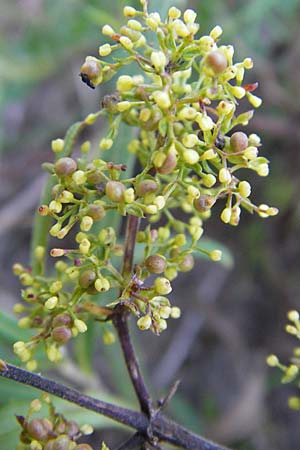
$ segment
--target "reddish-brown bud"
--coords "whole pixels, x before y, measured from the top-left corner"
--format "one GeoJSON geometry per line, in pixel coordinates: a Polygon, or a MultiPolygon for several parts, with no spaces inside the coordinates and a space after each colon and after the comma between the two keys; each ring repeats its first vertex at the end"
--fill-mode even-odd
{"type": "Polygon", "coordinates": [[[158,187],[158,186],[157,182],[151,179],[146,179],[139,182],[135,185],[135,190],[138,197],[143,197],[148,193],[153,193],[157,191],[158,187]]]}
{"type": "Polygon", "coordinates": [[[166,258],[160,255],[156,254],[152,255],[150,255],[145,261],[145,265],[148,270],[152,273],[159,274],[165,271],[167,264],[166,258]]]}
{"type": "Polygon", "coordinates": [[[198,212],[203,212],[201,213],[208,211],[214,204],[216,200],[215,199],[215,198],[209,195],[204,194],[202,195],[196,199],[195,199],[193,203],[195,208],[198,212]]]}
{"type": "Polygon", "coordinates": [[[61,435],[55,439],[52,450],[69,450],[69,446],[71,442],[69,436],[65,435],[61,435]]]}
{"type": "Polygon", "coordinates": [[[235,152],[239,152],[245,150],[248,146],[248,137],[245,133],[241,132],[234,132],[230,138],[230,143],[231,149],[235,152]]]}
{"type": "Polygon", "coordinates": [[[165,160],[161,167],[160,166],[157,170],[159,173],[167,175],[168,174],[172,172],[176,168],[177,162],[177,157],[175,153],[175,152],[170,151],[167,155],[165,160]]]}
{"type": "Polygon", "coordinates": [[[228,64],[226,56],[221,52],[217,50],[209,53],[206,57],[205,61],[208,66],[212,69],[215,74],[219,74],[223,72],[227,68],[228,64]]]}
{"type": "Polygon", "coordinates": [[[45,426],[41,419],[33,419],[28,423],[26,428],[31,437],[32,437],[37,440],[42,440],[46,439],[49,430],[45,426]]]}
{"type": "Polygon", "coordinates": [[[57,342],[62,344],[67,342],[67,341],[71,339],[72,335],[71,329],[64,326],[58,326],[60,327],[55,327],[52,332],[52,338],[57,342]]]}
{"type": "Polygon", "coordinates": [[[194,265],[194,259],[192,255],[190,254],[188,255],[187,255],[180,261],[178,266],[180,271],[185,272],[187,272],[193,269],[194,265]]]}
{"type": "Polygon", "coordinates": [[[92,285],[96,279],[96,274],[94,270],[89,269],[81,272],[79,276],[79,283],[81,287],[85,289],[92,285]]]}
{"type": "Polygon", "coordinates": [[[89,216],[95,221],[98,221],[104,218],[106,214],[106,212],[103,206],[102,205],[92,204],[89,208],[87,214],[89,216]]]}
{"type": "Polygon", "coordinates": [[[54,317],[53,321],[52,322],[53,327],[63,326],[69,326],[72,322],[72,320],[69,314],[65,313],[61,313],[54,317]]]}
{"type": "Polygon", "coordinates": [[[60,176],[64,176],[69,175],[76,171],[77,167],[77,164],[75,160],[71,158],[67,157],[63,157],[63,158],[58,159],[55,164],[55,170],[56,174],[60,176]]]}
{"type": "Polygon", "coordinates": [[[122,202],[124,199],[125,186],[120,182],[116,181],[110,181],[106,183],[105,192],[108,198],[114,202],[122,202]]]}

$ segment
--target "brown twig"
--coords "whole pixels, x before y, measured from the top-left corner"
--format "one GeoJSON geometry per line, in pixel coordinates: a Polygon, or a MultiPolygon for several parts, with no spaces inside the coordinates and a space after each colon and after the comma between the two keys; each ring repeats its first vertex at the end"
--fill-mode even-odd
{"type": "MultiPolygon", "coordinates": [[[[147,436],[147,432],[149,425],[149,418],[143,413],[121,407],[93,398],[78,391],[51,380],[12,365],[6,364],[7,370],[0,369],[0,376],[9,379],[31,386],[95,412],[105,416],[124,425],[128,426],[134,429],[143,436],[147,436]]],[[[192,433],[175,422],[171,421],[161,414],[157,414],[151,422],[151,428],[154,436],[160,441],[168,442],[178,447],[189,450],[226,450],[225,448],[192,433]]]]}
{"type": "MultiPolygon", "coordinates": [[[[150,418],[153,412],[153,407],[151,398],[143,378],[140,368],[131,340],[128,325],[128,311],[126,306],[120,304],[115,309],[113,319],[113,323],[117,331],[126,364],[129,374],[132,383],[139,401],[142,413],[143,412],[150,418]]],[[[132,216],[128,216],[127,227],[126,231],[124,256],[122,274],[125,279],[130,277],[132,273],[135,244],[140,221],[138,217],[132,216]]]]}

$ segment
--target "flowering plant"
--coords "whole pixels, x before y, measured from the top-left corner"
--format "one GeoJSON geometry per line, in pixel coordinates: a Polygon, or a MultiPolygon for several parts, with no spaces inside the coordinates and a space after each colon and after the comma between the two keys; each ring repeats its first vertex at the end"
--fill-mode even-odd
{"type": "MultiPolygon", "coordinates": [[[[55,163],[45,163],[44,167],[50,174],[36,224],[33,242],[33,259],[31,269],[15,263],[14,271],[23,286],[22,295],[24,303],[15,305],[15,312],[23,315],[18,326],[37,330],[29,342],[19,341],[14,344],[14,350],[29,371],[35,371],[38,364],[34,354],[42,344],[50,361],[57,362],[63,358],[62,346],[88,329],[88,320],[93,319],[106,324],[103,340],[108,345],[116,339],[107,324],[111,324],[118,334],[132,381],[139,399],[145,423],[140,426],[133,422],[140,438],[154,446],[165,440],[187,448],[222,448],[200,438],[190,434],[184,437],[178,426],[166,421],[154,405],[143,380],[128,333],[127,320],[130,312],[136,317],[138,329],[149,330],[158,335],[167,328],[167,319],[178,319],[182,311],[171,303],[172,281],[181,272],[187,272],[194,267],[194,255],[201,251],[214,262],[223,258],[220,249],[208,251],[200,244],[206,223],[215,204],[222,204],[221,220],[226,224],[238,226],[242,208],[265,218],[277,214],[277,209],[264,204],[256,205],[250,200],[251,184],[239,175],[240,169],[249,169],[264,177],[269,172],[267,159],[260,154],[261,142],[259,136],[240,131],[253,117],[253,108],[260,107],[261,99],[253,94],[258,83],[244,84],[244,73],[254,65],[250,57],[235,63],[233,46],[220,44],[221,26],[214,27],[208,35],[197,37],[199,25],[196,21],[196,14],[191,8],[183,12],[173,6],[163,20],[157,12],[149,13],[147,1],[143,0],[141,12],[130,6],[123,8],[127,22],[118,31],[106,24],[101,31],[110,41],[99,47],[99,57],[88,56],[80,69],[81,80],[93,89],[116,75],[116,90],[102,99],[101,109],[71,127],[64,138],[52,140],[55,163]],[[109,161],[109,150],[114,147],[121,123],[133,128],[135,135],[128,145],[128,154],[134,154],[139,163],[139,171],[130,174],[125,160],[109,161]],[[94,148],[90,141],[80,141],[80,133],[85,127],[93,126],[100,117],[107,118],[109,125],[108,133],[99,141],[99,149],[94,148]],[[49,234],[61,241],[75,229],[75,243],[69,248],[62,244],[50,249],[50,255],[57,260],[49,275],[45,262],[47,252],[45,227],[51,219],[49,234]],[[114,215],[125,217],[127,224],[125,240],[105,219],[114,215]],[[136,64],[137,74],[133,76],[118,73],[130,64],[136,64]],[[138,260],[134,259],[135,241],[143,246],[143,256],[138,260]],[[244,98],[251,104],[251,110],[239,112],[239,103],[244,98]],[[167,431],[171,429],[174,434],[170,438],[167,431]]],[[[61,448],[55,444],[60,434],[41,422],[35,422],[42,433],[34,433],[25,419],[19,421],[23,427],[22,449],[87,449],[68,433],[61,448]]],[[[18,369],[3,363],[2,376],[17,377],[18,369]]],[[[58,394],[51,384],[47,392],[58,394]]],[[[119,416],[110,412],[110,416],[121,421],[119,416]]],[[[69,423],[63,421],[65,434],[69,423]]]]}

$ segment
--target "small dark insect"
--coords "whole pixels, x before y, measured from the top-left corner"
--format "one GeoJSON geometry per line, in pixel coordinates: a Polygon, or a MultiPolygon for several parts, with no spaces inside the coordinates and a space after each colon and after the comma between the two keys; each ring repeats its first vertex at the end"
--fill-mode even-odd
{"type": "Polygon", "coordinates": [[[88,85],[91,89],[95,89],[95,87],[87,75],[83,73],[80,73],[79,75],[81,78],[82,82],[83,82],[88,85]]]}

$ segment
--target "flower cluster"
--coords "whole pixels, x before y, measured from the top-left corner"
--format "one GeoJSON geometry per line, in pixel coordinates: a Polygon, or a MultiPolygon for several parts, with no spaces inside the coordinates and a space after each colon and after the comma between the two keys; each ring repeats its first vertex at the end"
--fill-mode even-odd
{"type": "MultiPolygon", "coordinates": [[[[149,329],[158,334],[167,328],[167,319],[180,317],[180,308],[172,306],[167,296],[172,290],[171,282],[179,272],[187,272],[194,267],[193,252],[203,252],[214,261],[220,261],[221,250],[205,251],[199,242],[203,233],[203,222],[210,217],[213,206],[218,202],[223,204],[221,220],[227,224],[238,226],[242,207],[264,218],[277,214],[277,209],[264,204],[257,206],[250,201],[251,184],[237,176],[239,169],[252,169],[260,176],[268,175],[268,160],[258,154],[261,144],[259,136],[240,131],[254,115],[252,110],[238,114],[239,101],[245,97],[255,109],[262,101],[252,93],[258,84],[243,84],[245,71],[253,67],[250,57],[241,62],[233,62],[234,50],[231,45],[218,45],[222,30],[218,25],[206,36],[196,37],[199,28],[194,10],[189,9],[183,12],[174,7],[170,8],[164,21],[158,13],[149,13],[144,0],[142,12],[128,6],[123,9],[127,22],[118,32],[106,24],[101,31],[110,41],[99,48],[99,58],[88,56],[81,68],[81,79],[92,88],[116,75],[121,68],[134,62],[140,74],[117,76],[115,93],[103,97],[101,111],[89,115],[63,138],[51,141],[56,162],[44,164],[53,181],[51,201],[40,206],[38,214],[54,219],[49,234],[61,241],[74,227],[76,231],[74,248],[54,247],[50,253],[53,258],[64,258],[55,263],[55,273],[51,276],[34,272],[17,264],[14,269],[24,287],[22,295],[26,305],[17,304],[14,311],[27,314],[19,320],[20,326],[36,329],[39,333],[27,343],[17,341],[14,350],[32,371],[37,364],[33,356],[37,343],[44,342],[49,360],[57,362],[61,357],[59,347],[87,329],[86,321],[88,317],[109,321],[117,304],[124,304],[137,318],[137,326],[143,330],[149,329]],[[129,215],[147,219],[149,224],[138,233],[137,240],[143,248],[143,257],[136,261],[134,272],[129,275],[122,272],[120,258],[125,250],[113,227],[101,226],[107,214],[129,215]],[[128,144],[128,152],[136,154],[142,169],[132,177],[126,178],[126,165],[123,161],[108,162],[101,152],[108,152],[114,145],[121,122],[139,129],[139,134],[128,144]],[[78,132],[83,125],[92,125],[100,115],[107,117],[110,125],[108,133],[99,142],[99,157],[95,159],[91,143],[85,140],[73,154],[78,132]],[[116,300],[108,303],[106,297],[109,290],[116,300]]],[[[35,249],[35,258],[43,261],[46,249],[40,246],[35,249]]],[[[104,342],[111,343],[114,338],[111,332],[105,331],[104,342]]]]}
{"type": "Polygon", "coordinates": [[[44,394],[41,400],[35,398],[31,403],[26,416],[16,416],[18,422],[22,428],[19,439],[18,450],[93,450],[89,444],[77,443],[78,439],[82,436],[92,434],[93,428],[89,425],[84,425],[80,427],[74,420],[67,421],[62,414],[57,413],[49,396],[44,394]],[[48,408],[48,417],[38,418],[32,416],[41,411],[44,403],[48,408]]]}
{"type": "MultiPolygon", "coordinates": [[[[285,384],[297,381],[298,386],[299,385],[300,377],[300,347],[295,347],[293,356],[290,361],[289,365],[285,365],[281,363],[276,355],[272,354],[267,357],[267,364],[271,367],[276,367],[280,369],[283,374],[281,382],[285,384]]],[[[300,341],[300,316],[298,311],[293,310],[289,311],[287,315],[288,319],[291,323],[287,324],[285,328],[286,332],[294,336],[300,341]]],[[[300,410],[300,397],[289,397],[289,407],[296,410],[300,410]]]]}

